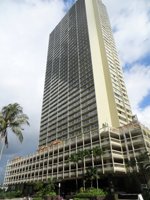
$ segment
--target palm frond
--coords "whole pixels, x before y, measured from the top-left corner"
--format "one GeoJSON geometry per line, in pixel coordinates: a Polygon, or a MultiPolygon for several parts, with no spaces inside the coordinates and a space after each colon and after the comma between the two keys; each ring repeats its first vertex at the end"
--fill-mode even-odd
{"type": "Polygon", "coordinates": [[[13,132],[18,138],[21,143],[22,143],[23,139],[22,128],[18,126],[15,126],[11,127],[11,129],[13,132]]]}
{"type": "Polygon", "coordinates": [[[3,117],[2,113],[0,111],[0,130],[1,134],[4,132],[7,127],[7,124],[4,118],[3,117]]]}
{"type": "Polygon", "coordinates": [[[69,156],[69,161],[77,163],[79,160],[78,156],[75,152],[74,154],[71,154],[70,158],[69,156]]]}
{"type": "Polygon", "coordinates": [[[1,136],[5,137],[5,144],[8,145],[7,131],[8,127],[18,138],[21,143],[23,140],[23,136],[22,134],[23,128],[22,126],[26,124],[29,125],[28,119],[29,120],[28,116],[23,113],[23,108],[17,103],[13,103],[15,104],[10,104],[2,108],[2,109],[0,113],[0,132],[1,136]]]}
{"type": "Polygon", "coordinates": [[[15,116],[23,113],[23,109],[22,108],[18,103],[13,103],[15,104],[9,104],[9,105],[2,108],[2,112],[3,116],[6,120],[9,119],[13,120],[15,116]]]}
{"type": "Polygon", "coordinates": [[[101,156],[103,153],[102,149],[98,146],[97,146],[92,149],[93,155],[94,157],[101,156]]]}
{"type": "Polygon", "coordinates": [[[29,125],[28,119],[29,119],[27,115],[23,114],[16,116],[12,121],[11,120],[9,126],[12,127],[13,125],[17,126],[15,125],[21,126],[26,124],[29,125]]]}

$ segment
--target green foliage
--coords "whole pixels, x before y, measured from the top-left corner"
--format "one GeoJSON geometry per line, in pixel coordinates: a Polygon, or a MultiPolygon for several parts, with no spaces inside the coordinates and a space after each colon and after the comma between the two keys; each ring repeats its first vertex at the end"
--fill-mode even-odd
{"type": "Polygon", "coordinates": [[[43,199],[39,197],[35,197],[31,200],[41,200],[43,199]]]}
{"type": "Polygon", "coordinates": [[[48,179],[48,183],[46,185],[44,191],[45,189],[45,193],[54,192],[55,188],[55,185],[54,180],[50,179],[48,179]]]}
{"type": "Polygon", "coordinates": [[[89,198],[74,198],[74,200],[89,200],[89,198]]]}
{"type": "Polygon", "coordinates": [[[86,180],[91,182],[91,188],[92,186],[92,181],[94,180],[98,180],[99,177],[98,172],[96,167],[89,167],[91,168],[87,169],[86,176],[85,174],[86,180]]]}
{"type": "Polygon", "coordinates": [[[150,191],[146,190],[144,190],[142,194],[144,199],[145,200],[150,200],[150,191]]]}
{"type": "Polygon", "coordinates": [[[98,146],[97,146],[92,149],[90,149],[80,150],[76,153],[71,154],[71,155],[68,160],[69,161],[76,163],[79,163],[77,162],[82,161],[83,163],[84,158],[89,157],[93,154],[94,158],[96,159],[97,156],[101,156],[103,152],[102,153],[102,149],[98,146]]]}
{"type": "Polygon", "coordinates": [[[97,156],[101,156],[103,153],[102,149],[98,146],[97,146],[93,148],[92,151],[94,158],[96,159],[97,156]]]}
{"type": "Polygon", "coordinates": [[[5,197],[6,196],[4,191],[0,191],[0,199],[4,199],[5,197]]]}
{"type": "Polygon", "coordinates": [[[107,194],[107,192],[103,191],[105,190],[93,188],[89,188],[89,189],[84,190],[86,191],[81,190],[80,192],[75,195],[75,198],[88,198],[102,196],[106,196],[107,194]]]}
{"type": "Polygon", "coordinates": [[[140,154],[137,158],[137,163],[140,171],[143,172],[147,172],[149,175],[150,169],[150,156],[148,152],[147,152],[140,154]]]}
{"type": "Polygon", "coordinates": [[[47,192],[45,195],[53,197],[56,196],[56,192],[47,192]]]}
{"type": "MultiPolygon", "coordinates": [[[[97,157],[101,156],[103,152],[102,153],[102,149],[98,146],[95,147],[91,149],[79,150],[78,152],[71,154],[71,156],[69,157],[67,162],[70,162],[68,161],[75,163],[73,164],[78,164],[80,161],[82,164],[81,166],[82,170],[83,185],[85,188],[85,182],[84,178],[85,180],[84,167],[84,159],[88,157],[91,157],[93,154],[94,159],[96,160],[97,157]]],[[[92,180],[96,179],[97,181],[97,188],[98,186],[98,174],[96,169],[93,169],[93,172],[88,172],[90,175],[91,185],[92,187],[92,180]]]]}
{"type": "Polygon", "coordinates": [[[10,191],[6,192],[2,191],[1,193],[0,191],[0,199],[11,198],[9,199],[14,198],[21,197],[22,195],[23,194],[19,191],[10,191]]]}
{"type": "Polygon", "coordinates": [[[76,163],[78,163],[79,159],[77,154],[75,153],[73,154],[71,154],[70,158],[69,156],[69,161],[76,163]]]}
{"type": "Polygon", "coordinates": [[[87,177],[91,179],[89,180],[93,180],[99,178],[97,167],[90,167],[87,171],[87,177]]]}
{"type": "Polygon", "coordinates": [[[42,181],[35,182],[34,187],[34,189],[36,193],[35,192],[35,197],[41,197],[41,198],[45,196],[56,196],[56,194],[54,190],[55,190],[55,182],[51,179],[49,179],[47,183],[43,183],[42,181]]]}
{"type": "Polygon", "coordinates": [[[138,157],[137,155],[136,159],[134,158],[130,158],[132,159],[128,160],[127,167],[128,167],[132,168],[133,172],[137,165],[138,167],[140,172],[144,171],[148,171],[150,167],[150,156],[148,152],[143,152],[145,153],[141,153],[138,157]]]}
{"type": "Polygon", "coordinates": [[[2,110],[0,112],[0,134],[5,140],[5,145],[9,146],[8,145],[8,129],[9,129],[17,136],[21,143],[23,141],[23,137],[22,133],[23,129],[22,126],[26,124],[30,125],[29,124],[28,120],[28,116],[23,113],[23,108],[17,103],[13,103],[15,104],[10,104],[2,108],[2,110]]]}
{"type": "Polygon", "coordinates": [[[126,186],[127,190],[134,192],[138,192],[141,191],[141,183],[148,184],[148,180],[150,177],[150,157],[149,152],[148,152],[144,151],[146,152],[142,152],[135,158],[133,157],[129,159],[127,163],[128,173],[128,178],[126,186]],[[133,185],[134,183],[134,188],[130,187],[130,185],[133,185]],[[137,173],[137,169],[139,170],[137,173]]]}
{"type": "Polygon", "coordinates": [[[42,199],[43,195],[43,190],[39,190],[41,191],[37,191],[34,196],[37,198],[37,197],[41,197],[42,199]]]}
{"type": "Polygon", "coordinates": [[[39,181],[35,182],[33,186],[34,186],[34,190],[37,191],[41,190],[43,187],[44,183],[42,181],[39,181]]]}

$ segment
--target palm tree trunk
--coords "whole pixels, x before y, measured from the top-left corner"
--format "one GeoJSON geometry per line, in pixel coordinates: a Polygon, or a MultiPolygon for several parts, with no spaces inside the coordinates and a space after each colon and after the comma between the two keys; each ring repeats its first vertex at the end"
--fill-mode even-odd
{"type": "Polygon", "coordinates": [[[6,130],[5,129],[2,133],[1,142],[2,140],[2,147],[0,151],[0,160],[1,160],[4,148],[5,144],[6,146],[6,140],[8,145],[7,134],[6,130]]]}
{"type": "Polygon", "coordinates": [[[76,193],[78,190],[78,180],[76,176],[76,193]]]}
{"type": "Polygon", "coordinates": [[[1,160],[4,148],[5,144],[5,138],[2,138],[2,147],[0,151],[0,160],[1,160]]]}
{"type": "MultiPolygon", "coordinates": [[[[97,166],[96,177],[96,184],[97,190],[99,188],[98,181],[98,168],[97,166]]],[[[97,157],[95,157],[95,161],[97,162],[97,157]]]]}
{"type": "Polygon", "coordinates": [[[91,189],[93,186],[93,181],[91,179],[91,189]]]}
{"type": "Polygon", "coordinates": [[[98,178],[96,178],[96,182],[97,190],[99,187],[98,182],[98,178]]]}
{"type": "Polygon", "coordinates": [[[85,191],[85,183],[84,170],[84,161],[82,161],[82,169],[83,181],[83,187],[85,191]]]}
{"type": "Polygon", "coordinates": [[[77,167],[78,163],[76,163],[75,166],[76,179],[76,193],[78,190],[78,185],[77,172],[77,167]]]}

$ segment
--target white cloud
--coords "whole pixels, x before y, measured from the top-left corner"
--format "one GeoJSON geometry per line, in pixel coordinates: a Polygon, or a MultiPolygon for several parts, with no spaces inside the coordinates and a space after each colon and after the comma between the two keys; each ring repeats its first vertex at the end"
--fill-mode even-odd
{"type": "Polygon", "coordinates": [[[139,120],[140,120],[141,123],[143,123],[143,125],[148,126],[146,127],[150,128],[150,106],[148,106],[142,109],[140,108],[139,107],[136,111],[137,115],[139,120]]]}
{"type": "MultiPolygon", "coordinates": [[[[0,86],[1,96],[0,107],[7,104],[11,102],[19,102],[23,107],[25,112],[32,117],[33,115],[39,120],[40,112],[44,83],[45,67],[46,63],[48,40],[49,34],[56,24],[57,24],[64,14],[64,5],[63,1],[59,0],[48,1],[34,0],[25,0],[20,2],[16,1],[7,0],[0,3],[0,68],[2,73],[0,73],[0,86]]],[[[39,123],[37,123],[38,127],[39,129],[39,123]]]]}
{"type": "MultiPolygon", "coordinates": [[[[130,101],[132,106],[133,113],[137,115],[140,121],[150,127],[150,121],[149,123],[150,115],[150,105],[149,105],[145,107],[144,108],[140,107],[140,104],[144,99],[146,97],[150,94],[150,66],[136,65],[125,72],[125,78],[128,92],[130,101]]],[[[150,101],[148,101],[147,104],[150,104],[150,101]]]]}
{"type": "Polygon", "coordinates": [[[120,4],[120,0],[113,0],[113,4],[111,0],[104,0],[108,6],[108,11],[110,11],[112,26],[116,31],[114,35],[120,55],[120,57],[123,63],[131,63],[135,62],[143,57],[150,52],[150,17],[149,13],[150,7],[150,1],[144,0],[135,0],[129,1],[131,0],[122,1],[120,4]]]}
{"type": "Polygon", "coordinates": [[[1,160],[0,163],[1,167],[10,154],[12,156],[16,154],[27,154],[33,151],[37,148],[39,131],[42,102],[42,98],[44,85],[44,80],[46,65],[47,50],[48,44],[49,34],[64,15],[66,10],[63,0],[14,0],[7,0],[3,1],[0,1],[0,67],[1,74],[0,72],[0,108],[10,103],[17,102],[23,107],[24,111],[30,118],[30,128],[25,128],[24,135],[24,139],[23,144],[20,144],[17,139],[10,132],[9,139],[10,143],[9,148],[4,150],[4,154],[2,158],[3,162],[1,160]]]}
{"type": "Polygon", "coordinates": [[[125,66],[128,64],[128,69],[124,68],[125,74],[125,79],[130,102],[132,107],[133,113],[137,115],[140,121],[150,127],[150,121],[149,123],[150,115],[150,99],[146,107],[141,107],[141,103],[146,97],[150,95],[150,65],[142,65],[140,64],[143,59],[150,54],[150,36],[149,38],[150,32],[150,1],[144,0],[128,0],[124,1],[116,0],[103,0],[103,1],[107,7],[108,12],[110,16],[111,23],[114,30],[114,35],[117,46],[121,60],[122,65],[125,66]]]}

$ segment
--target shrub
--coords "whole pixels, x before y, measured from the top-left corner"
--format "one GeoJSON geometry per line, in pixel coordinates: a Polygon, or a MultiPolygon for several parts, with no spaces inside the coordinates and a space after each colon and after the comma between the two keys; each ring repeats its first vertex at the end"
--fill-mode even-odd
{"type": "Polygon", "coordinates": [[[89,200],[89,198],[74,198],[74,200],[89,200]]]}
{"type": "Polygon", "coordinates": [[[1,191],[0,194],[0,199],[4,199],[6,195],[4,191],[1,191]]]}
{"type": "Polygon", "coordinates": [[[43,198],[47,196],[52,197],[56,196],[56,193],[54,191],[55,187],[54,183],[55,184],[53,180],[49,179],[47,183],[43,183],[42,181],[35,182],[34,184],[35,198],[37,197],[38,198],[43,198]]]}
{"type": "Polygon", "coordinates": [[[42,198],[38,197],[34,197],[33,200],[42,200],[42,198]]]}
{"type": "Polygon", "coordinates": [[[1,199],[10,198],[10,199],[13,198],[21,197],[22,193],[19,191],[9,191],[7,192],[2,192],[0,193],[0,197],[1,199]]]}
{"type": "Polygon", "coordinates": [[[88,189],[87,189],[84,191],[82,191],[76,194],[75,197],[76,198],[81,198],[79,199],[84,198],[89,198],[93,197],[106,196],[107,194],[108,193],[102,190],[103,189],[90,188],[88,189]]]}
{"type": "Polygon", "coordinates": [[[47,192],[46,195],[49,196],[56,196],[56,192],[47,192]]]}

